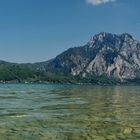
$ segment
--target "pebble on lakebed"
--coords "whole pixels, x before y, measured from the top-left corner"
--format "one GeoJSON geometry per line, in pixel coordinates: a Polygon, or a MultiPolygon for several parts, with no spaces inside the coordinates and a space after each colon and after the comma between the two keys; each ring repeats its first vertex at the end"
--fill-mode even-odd
{"type": "Polygon", "coordinates": [[[127,134],[131,134],[132,132],[132,128],[128,128],[130,127],[126,128],[125,128],[123,132],[123,133],[127,135],[127,134]]]}

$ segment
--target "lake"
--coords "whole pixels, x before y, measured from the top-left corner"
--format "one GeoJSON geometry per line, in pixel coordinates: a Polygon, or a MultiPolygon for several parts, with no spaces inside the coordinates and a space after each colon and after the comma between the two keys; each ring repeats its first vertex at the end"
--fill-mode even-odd
{"type": "Polygon", "coordinates": [[[103,86],[81,85],[70,85],[48,84],[0,84],[0,140],[133,140],[140,140],[140,86],[103,86]]]}

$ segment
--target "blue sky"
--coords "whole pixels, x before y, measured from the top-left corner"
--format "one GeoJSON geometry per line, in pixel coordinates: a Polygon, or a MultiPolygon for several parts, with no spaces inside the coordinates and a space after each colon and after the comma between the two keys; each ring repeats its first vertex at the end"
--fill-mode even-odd
{"type": "Polygon", "coordinates": [[[14,62],[36,62],[45,61],[49,59],[54,57],[68,48],[85,44],[94,34],[104,31],[105,32],[117,33],[120,34],[124,32],[127,32],[131,34],[138,40],[140,40],[140,15],[139,17],[140,9],[140,0],[0,0],[0,60],[4,60],[14,62]]]}

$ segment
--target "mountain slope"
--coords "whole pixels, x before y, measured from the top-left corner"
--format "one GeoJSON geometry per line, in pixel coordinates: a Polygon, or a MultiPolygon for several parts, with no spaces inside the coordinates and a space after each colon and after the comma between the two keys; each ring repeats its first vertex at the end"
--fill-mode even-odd
{"type": "Polygon", "coordinates": [[[84,77],[91,75],[101,76],[104,75],[109,78],[113,78],[122,81],[131,80],[140,77],[140,44],[138,41],[134,40],[132,36],[126,33],[119,35],[112,34],[103,32],[103,33],[98,34],[91,38],[91,40],[85,45],[81,47],[77,47],[69,49],[63,53],[58,56],[48,64],[46,71],[52,70],[56,72],[60,72],[64,74],[69,74],[75,76],[79,76],[80,74],[83,78],[84,77]]]}

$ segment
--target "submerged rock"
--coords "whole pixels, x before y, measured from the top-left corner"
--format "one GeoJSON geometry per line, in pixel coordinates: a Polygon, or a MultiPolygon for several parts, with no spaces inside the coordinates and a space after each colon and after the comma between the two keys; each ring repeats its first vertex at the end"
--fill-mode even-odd
{"type": "Polygon", "coordinates": [[[131,134],[132,132],[132,128],[128,128],[130,127],[126,128],[125,128],[123,132],[123,133],[127,135],[127,134],[131,134]]]}

